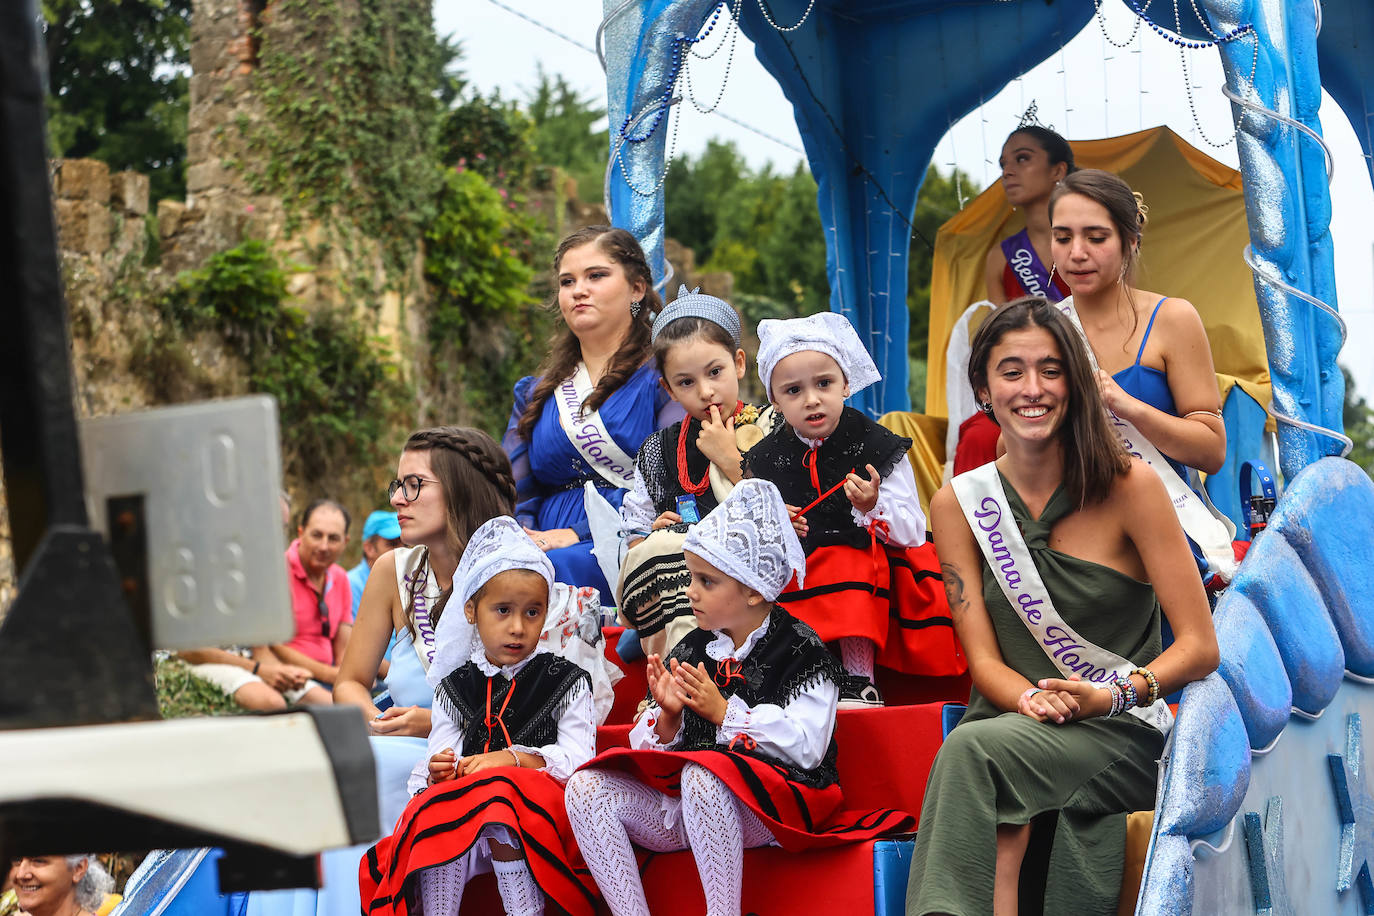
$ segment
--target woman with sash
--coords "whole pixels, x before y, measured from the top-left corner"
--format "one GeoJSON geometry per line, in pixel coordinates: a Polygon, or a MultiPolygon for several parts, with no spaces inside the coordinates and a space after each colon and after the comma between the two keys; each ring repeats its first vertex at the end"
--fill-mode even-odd
{"type": "Polygon", "coordinates": [[[1110,428],[1081,337],[1062,313],[1043,299],[1028,298],[1003,306],[984,323],[973,343],[969,374],[973,390],[1001,427],[1006,453],[994,462],[957,477],[934,496],[931,506],[947,595],[974,681],[968,711],[944,743],[929,775],[908,890],[907,916],[1030,912],[1115,913],[1122,872],[1126,812],[1152,807],[1159,761],[1173,716],[1159,697],[1215,670],[1219,656],[1205,595],[1196,576],[1178,574],[1192,565],[1188,547],[1159,474],[1125,452],[1110,428]],[[1161,652],[1161,608],[1177,634],[1173,645],[1161,652]]]}
{"type": "Polygon", "coordinates": [[[1206,566],[1227,581],[1234,569],[1231,534],[1187,486],[1187,466],[1214,474],[1226,459],[1226,433],[1220,410],[1220,397],[1207,335],[1198,313],[1188,301],[1136,288],[1133,282],[1148,212],[1142,200],[1118,175],[1089,168],[1067,176],[1050,196],[1051,244],[1056,272],[1065,278],[1073,295],[1059,304],[1087,341],[1097,384],[1115,430],[1128,449],[1160,472],[1180,508],[1180,520],[1206,566]]]}
{"type": "Polygon", "coordinates": [[[1064,278],[1055,274],[1052,266],[1049,203],[1051,195],[1061,180],[1076,170],[1072,149],[1064,138],[1050,128],[1024,121],[1006,140],[998,160],[1004,194],[1009,204],[1022,212],[1026,224],[1021,230],[992,248],[986,260],[985,281],[988,300],[997,305],[1027,295],[1043,296],[1053,303],[1071,294],[1064,278]]]}
{"type": "Polygon", "coordinates": [[[518,493],[516,517],[553,562],[559,581],[612,593],[592,552],[592,534],[585,500],[602,496],[617,510],[634,475],[634,457],[647,434],[680,418],[681,412],[659,385],[650,349],[650,320],[661,304],[645,257],[636,239],[625,230],[593,225],[573,233],[559,244],[554,260],[559,324],[537,376],[521,378],[514,388],[514,407],[503,443],[515,471],[518,493]]]}
{"type": "MultiPolygon", "coordinates": [[[[1015,234],[996,245],[988,253],[985,271],[986,296],[995,306],[1026,295],[1042,296],[1054,303],[1071,294],[1064,278],[1055,273],[1052,266],[1049,199],[1057,184],[1076,170],[1073,152],[1067,141],[1054,130],[1035,123],[1033,109],[1005,142],[998,160],[1004,194],[1010,206],[1021,211],[1026,225],[1015,234]]],[[[975,412],[961,423],[953,461],[953,474],[959,474],[993,460],[997,454],[998,428],[985,413],[975,412]]]]}

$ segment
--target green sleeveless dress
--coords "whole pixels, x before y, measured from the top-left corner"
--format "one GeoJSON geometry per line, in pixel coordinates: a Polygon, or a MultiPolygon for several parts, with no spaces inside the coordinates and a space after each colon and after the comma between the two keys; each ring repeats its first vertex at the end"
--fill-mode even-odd
{"type": "MultiPolygon", "coordinates": [[[[1153,808],[1164,738],[1158,730],[1130,715],[1057,724],[1038,722],[1014,712],[1002,712],[973,690],[964,720],[948,736],[932,767],[922,809],[907,895],[907,916],[942,913],[958,916],[985,916],[992,913],[997,826],[1034,824],[1021,881],[1022,913],[1114,914],[1121,887],[1126,812],[1153,808]]],[[[1004,477],[1003,485],[1034,562],[1060,615],[1086,639],[1142,666],[1161,652],[1160,609],[1152,587],[1112,569],[1049,549],[1049,531],[1074,508],[1060,485],[1038,520],[1031,520],[1024,503],[1004,477]]],[[[984,563],[983,593],[1005,663],[1034,683],[1043,677],[1063,677],[1020,621],[984,563]]]]}

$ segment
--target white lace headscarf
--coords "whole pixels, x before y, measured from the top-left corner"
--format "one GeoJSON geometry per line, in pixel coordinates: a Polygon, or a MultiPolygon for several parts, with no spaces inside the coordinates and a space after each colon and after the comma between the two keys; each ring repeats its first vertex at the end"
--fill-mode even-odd
{"type": "Polygon", "coordinates": [[[683,550],[692,552],[730,577],[759,592],[768,602],[773,602],[796,573],[799,586],[804,580],[805,556],[780,493],[775,485],[763,479],[746,478],[713,510],[690,530],[684,541],[683,550]]]}
{"type": "Polygon", "coordinates": [[[798,352],[815,351],[831,356],[837,362],[844,374],[852,395],[881,380],[880,373],[849,320],[835,312],[821,312],[807,317],[792,319],[765,319],[757,325],[760,344],[757,356],[759,375],[769,400],[773,400],[770,382],[775,366],[784,358],[798,352]]]}
{"type": "Polygon", "coordinates": [[[538,548],[521,526],[512,517],[502,516],[487,521],[476,530],[470,538],[455,572],[453,594],[435,632],[436,655],[427,674],[428,684],[436,687],[445,676],[468,662],[480,641],[475,626],[467,620],[465,606],[477,591],[498,574],[514,569],[526,570],[541,574],[550,587],[549,604],[553,602],[554,568],[544,552],[538,548]]]}

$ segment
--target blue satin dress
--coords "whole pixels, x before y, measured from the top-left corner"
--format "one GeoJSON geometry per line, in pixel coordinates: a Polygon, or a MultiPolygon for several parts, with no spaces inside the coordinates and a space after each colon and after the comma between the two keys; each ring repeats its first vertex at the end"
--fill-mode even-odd
{"type": "MultiPolygon", "coordinates": [[[[1141,364],[1141,359],[1159,310],[1165,300],[1161,299],[1153,310],[1134,363],[1112,376],[1123,391],[1141,401],[1171,416],[1178,416],[1177,407],[1169,387],[1166,372],[1141,364]]],[[[1164,454],[1165,459],[1185,481],[1188,475],[1185,466],[1164,454]]]]}
{"type": "MultiPolygon", "coordinates": [[[[584,499],[584,482],[591,481],[617,510],[627,490],[614,487],[589,465],[561,427],[558,408],[552,399],[547,401],[528,441],[520,438],[515,429],[536,383],[535,377],[524,377],[514,387],[514,409],[502,444],[513,464],[517,485],[516,519],[524,526],[541,531],[570,527],[580,539],[577,544],[547,552],[559,581],[577,587],[595,587],[604,595],[613,594],[592,553],[592,541],[584,499]]],[[[682,412],[659,385],[656,367],[648,362],[633,373],[597,410],[608,433],[631,460],[648,434],[681,418],[682,412]]]]}

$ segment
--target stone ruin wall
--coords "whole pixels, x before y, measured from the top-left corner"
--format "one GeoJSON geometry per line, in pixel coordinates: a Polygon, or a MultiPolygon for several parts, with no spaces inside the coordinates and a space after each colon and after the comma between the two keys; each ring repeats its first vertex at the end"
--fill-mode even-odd
{"type": "MultiPolygon", "coordinates": [[[[403,373],[413,378],[422,340],[423,256],[419,250],[402,282],[388,284],[380,248],[373,240],[352,238],[352,260],[331,229],[309,222],[289,236],[283,202],[269,195],[255,194],[231,159],[253,156],[237,125],[263,117],[252,90],[257,30],[266,0],[195,0],[192,22],[186,199],[150,201],[148,177],[134,171],[111,172],[105,163],[89,159],[53,161],[51,171],[58,244],[72,339],[73,388],[78,418],[94,417],[174,402],[246,393],[246,367],[210,332],[182,341],[187,362],[152,379],[138,362],[140,349],[157,333],[161,320],[152,303],[184,271],[201,267],[209,257],[251,238],[266,240],[290,269],[288,291],[293,303],[310,310],[356,302],[344,285],[361,270],[370,275],[380,299],[359,309],[359,318],[374,320],[373,332],[386,340],[403,373]],[[144,263],[150,212],[158,250],[156,262],[144,263]]],[[[529,206],[562,234],[576,227],[607,222],[603,205],[579,201],[576,186],[570,180],[562,188],[534,196],[529,206]]],[[[676,270],[671,299],[679,281],[729,300],[734,288],[730,274],[699,274],[692,251],[669,239],[666,254],[676,270]]],[[[0,620],[15,596],[16,581],[3,485],[0,480],[0,620]]]]}

